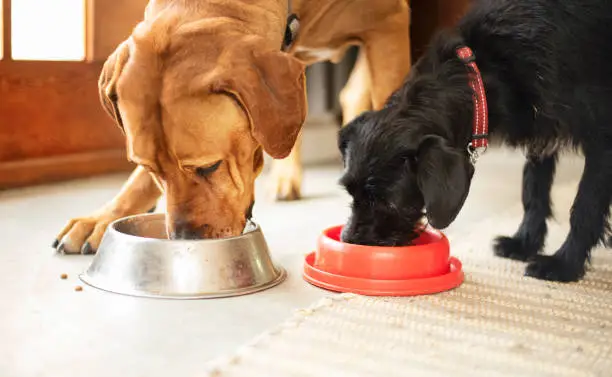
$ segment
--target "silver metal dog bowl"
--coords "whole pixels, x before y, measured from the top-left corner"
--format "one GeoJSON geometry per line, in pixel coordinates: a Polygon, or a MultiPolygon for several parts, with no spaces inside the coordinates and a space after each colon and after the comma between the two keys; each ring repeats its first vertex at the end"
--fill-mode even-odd
{"type": "Polygon", "coordinates": [[[87,284],[106,291],[133,296],[178,299],[196,299],[235,296],[253,293],[272,287],[282,282],[286,276],[285,270],[272,262],[266,241],[258,224],[249,223],[242,235],[223,239],[193,240],[169,240],[166,235],[165,218],[164,214],[147,214],[123,218],[110,224],[104,236],[98,251],[87,271],[80,275],[80,279],[87,284]]]}

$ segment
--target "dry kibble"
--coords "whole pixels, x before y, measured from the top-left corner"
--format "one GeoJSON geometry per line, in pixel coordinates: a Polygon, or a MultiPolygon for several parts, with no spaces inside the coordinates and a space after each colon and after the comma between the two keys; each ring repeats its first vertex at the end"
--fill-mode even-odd
{"type": "Polygon", "coordinates": [[[75,291],[79,292],[83,290],[82,286],[76,286],[75,289],[75,291]]]}
{"type": "Polygon", "coordinates": [[[60,277],[60,278],[65,280],[66,279],[68,278],[68,275],[64,273],[65,274],[61,274],[60,277]]]}

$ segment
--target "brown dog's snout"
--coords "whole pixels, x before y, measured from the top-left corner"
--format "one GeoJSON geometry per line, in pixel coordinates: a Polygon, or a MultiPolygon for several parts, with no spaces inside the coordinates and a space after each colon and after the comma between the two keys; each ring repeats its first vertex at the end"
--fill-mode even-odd
{"type": "Polygon", "coordinates": [[[168,228],[168,234],[171,239],[186,239],[190,240],[197,239],[207,238],[210,229],[210,225],[206,224],[196,225],[190,222],[183,220],[179,219],[172,222],[168,228]]]}
{"type": "Polygon", "coordinates": [[[192,222],[181,218],[177,219],[172,219],[168,219],[167,233],[170,239],[181,240],[214,239],[235,236],[239,235],[244,227],[244,223],[240,224],[236,224],[229,226],[216,226],[209,224],[201,224],[192,222]]]}

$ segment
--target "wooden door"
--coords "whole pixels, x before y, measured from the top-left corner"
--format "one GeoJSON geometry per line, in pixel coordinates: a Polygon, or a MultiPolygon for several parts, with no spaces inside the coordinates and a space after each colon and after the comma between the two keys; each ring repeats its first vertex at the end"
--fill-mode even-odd
{"type": "MultiPolygon", "coordinates": [[[[82,43],[80,56],[78,43],[72,56],[53,56],[53,48],[46,48],[46,57],[35,52],[27,56],[27,47],[16,43],[35,45],[37,43],[18,38],[17,32],[32,34],[41,33],[41,38],[46,37],[44,25],[57,28],[71,20],[62,19],[46,20],[44,12],[31,15],[35,22],[28,26],[27,2],[42,4],[37,0],[2,0],[2,42],[0,66],[0,189],[88,176],[96,174],[127,170],[134,167],[126,161],[124,139],[119,130],[104,112],[98,98],[97,83],[103,62],[121,40],[128,36],[135,24],[142,19],[146,0],[111,1],[107,0],[75,0],[84,14],[71,15],[77,19],[76,30],[70,32],[81,36],[82,43]]],[[[73,39],[73,34],[65,34],[69,39],[73,39]]],[[[45,1],[57,5],[61,2],[45,1]]]]}

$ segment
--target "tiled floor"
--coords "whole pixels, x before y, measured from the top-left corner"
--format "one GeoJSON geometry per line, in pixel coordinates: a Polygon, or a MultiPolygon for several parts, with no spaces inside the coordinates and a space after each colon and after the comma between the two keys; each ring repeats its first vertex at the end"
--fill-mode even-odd
{"type": "MultiPolygon", "coordinates": [[[[262,186],[254,214],[263,229],[275,259],[289,271],[289,279],[276,288],[248,296],[234,298],[196,301],[171,301],[125,297],[99,291],[85,286],[83,292],[75,292],[74,287],[81,284],[76,276],[85,269],[91,260],[90,256],[61,256],[53,254],[50,244],[56,233],[70,217],[86,214],[113,196],[126,176],[118,175],[0,193],[0,325],[0,377],[51,376],[55,377],[160,376],[198,376],[203,364],[230,351],[286,318],[293,310],[310,304],[327,293],[310,286],[301,280],[300,272],[303,255],[313,248],[321,228],[344,221],[348,213],[349,199],[336,184],[341,167],[329,166],[307,170],[304,188],[306,199],[295,203],[273,203],[264,199],[262,186]],[[70,276],[66,281],[59,278],[64,272],[70,276]]],[[[515,152],[491,151],[479,163],[470,196],[461,214],[447,232],[457,236],[477,220],[494,216],[516,204],[520,199],[521,154],[515,152]]],[[[557,200],[571,201],[582,166],[580,159],[565,160],[559,169],[556,186],[557,200]]],[[[259,184],[265,184],[265,176],[259,184]]]]}

